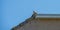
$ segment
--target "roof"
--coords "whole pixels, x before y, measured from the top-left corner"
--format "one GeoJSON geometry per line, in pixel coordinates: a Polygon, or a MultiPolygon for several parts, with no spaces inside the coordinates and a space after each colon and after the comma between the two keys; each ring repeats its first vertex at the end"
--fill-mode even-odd
{"type": "Polygon", "coordinates": [[[23,26],[30,21],[34,20],[35,19],[46,20],[60,20],[60,14],[38,14],[34,11],[33,10],[33,14],[30,18],[26,19],[27,20],[21,23],[15,27],[12,28],[12,30],[19,28],[23,26]]]}
{"type": "Polygon", "coordinates": [[[60,18],[60,14],[38,14],[37,13],[36,18],[60,18]]]}

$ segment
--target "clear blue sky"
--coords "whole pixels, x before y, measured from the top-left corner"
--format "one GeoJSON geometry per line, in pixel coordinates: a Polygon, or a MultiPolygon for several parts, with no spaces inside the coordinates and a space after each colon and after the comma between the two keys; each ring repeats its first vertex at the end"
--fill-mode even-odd
{"type": "Polygon", "coordinates": [[[60,0],[0,0],[0,10],[1,8],[0,12],[1,10],[0,14],[1,12],[0,16],[0,20],[1,18],[0,23],[1,23],[0,26],[0,30],[9,30],[13,27],[24,21],[25,21],[25,19],[29,18],[32,14],[34,10],[38,12],[37,13],[50,14],[60,14],[60,0]]]}

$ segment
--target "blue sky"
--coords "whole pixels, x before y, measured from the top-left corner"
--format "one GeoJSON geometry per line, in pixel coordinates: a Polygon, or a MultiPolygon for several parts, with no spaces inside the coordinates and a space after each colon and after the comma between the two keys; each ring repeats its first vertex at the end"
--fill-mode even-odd
{"type": "Polygon", "coordinates": [[[1,12],[0,18],[1,18],[0,22],[1,22],[0,30],[9,30],[13,27],[24,21],[25,21],[25,19],[29,18],[31,16],[33,12],[33,11],[37,11],[37,13],[50,14],[60,14],[60,0],[0,0],[0,10],[1,8],[0,12],[1,10],[0,14],[1,12]]]}

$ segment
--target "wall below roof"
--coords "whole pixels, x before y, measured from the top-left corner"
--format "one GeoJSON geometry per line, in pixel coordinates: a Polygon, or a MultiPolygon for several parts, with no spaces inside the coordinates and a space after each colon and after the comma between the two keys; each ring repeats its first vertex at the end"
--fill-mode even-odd
{"type": "Polygon", "coordinates": [[[20,30],[60,30],[60,20],[33,20],[29,22],[23,26],[17,29],[20,30]]]}
{"type": "Polygon", "coordinates": [[[60,18],[34,18],[37,20],[60,20],[60,18]]]}

